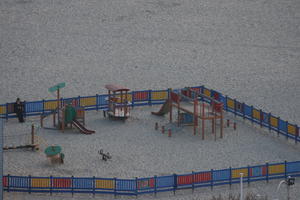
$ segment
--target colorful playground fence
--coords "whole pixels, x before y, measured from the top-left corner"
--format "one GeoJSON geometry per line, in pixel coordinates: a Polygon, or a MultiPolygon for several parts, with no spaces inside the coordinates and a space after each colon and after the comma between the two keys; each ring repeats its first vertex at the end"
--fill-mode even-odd
{"type": "Polygon", "coordinates": [[[93,194],[100,193],[104,193],[118,195],[136,195],[148,193],[155,193],[169,191],[177,192],[175,190],[186,189],[194,189],[200,187],[212,187],[219,185],[228,185],[235,184],[240,182],[240,173],[243,173],[243,181],[246,183],[257,181],[265,181],[267,182],[272,179],[284,179],[289,176],[294,177],[300,176],[300,161],[290,162],[285,162],[253,166],[249,166],[240,168],[231,168],[219,170],[212,169],[208,171],[197,172],[193,172],[189,174],[176,174],[165,176],[157,176],[145,178],[126,179],[110,178],[82,177],[55,177],[15,176],[7,175],[3,177],[3,185],[4,191],[11,192],[30,192],[51,193],[89,193],[93,194]]]}
{"type": "MultiPolygon", "coordinates": [[[[283,135],[287,138],[293,139],[296,143],[300,141],[299,134],[299,126],[288,122],[267,112],[261,110],[248,105],[233,98],[228,97],[217,91],[209,89],[204,86],[191,87],[197,91],[209,97],[212,97],[222,102],[224,105],[223,109],[245,119],[249,120],[253,123],[259,124],[261,127],[265,127],[278,133],[283,135]]],[[[169,96],[170,92],[167,88],[167,90],[154,90],[132,91],[129,95],[129,99],[131,102],[132,107],[159,104],[163,104],[169,96]]],[[[90,96],[67,98],[62,98],[60,101],[61,104],[70,103],[70,102],[74,105],[85,107],[85,110],[99,110],[106,109],[108,105],[106,100],[108,96],[107,94],[98,95],[90,96]]],[[[25,117],[48,113],[56,109],[57,104],[57,100],[40,100],[42,101],[25,102],[25,117]]],[[[8,103],[0,105],[0,117],[7,119],[17,117],[13,111],[13,103],[8,103]]],[[[210,103],[210,99],[203,97],[202,100],[210,103]]]]}

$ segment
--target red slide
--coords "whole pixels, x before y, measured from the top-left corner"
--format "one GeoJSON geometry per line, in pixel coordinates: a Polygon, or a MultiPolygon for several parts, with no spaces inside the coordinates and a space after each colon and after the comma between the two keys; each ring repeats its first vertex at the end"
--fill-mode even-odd
{"type": "Polygon", "coordinates": [[[84,134],[90,134],[95,133],[95,131],[86,129],[81,123],[76,120],[73,120],[72,125],[73,125],[77,128],[78,128],[79,131],[84,134]]]}

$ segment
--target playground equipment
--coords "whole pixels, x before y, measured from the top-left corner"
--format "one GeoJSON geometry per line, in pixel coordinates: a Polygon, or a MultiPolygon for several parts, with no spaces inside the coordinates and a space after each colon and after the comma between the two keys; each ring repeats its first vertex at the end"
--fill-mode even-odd
{"type": "Polygon", "coordinates": [[[107,161],[107,160],[112,158],[110,154],[108,153],[110,152],[105,153],[104,154],[103,149],[101,149],[97,152],[102,156],[102,160],[107,161]]]}
{"type": "Polygon", "coordinates": [[[128,93],[129,89],[122,86],[110,84],[109,84],[105,86],[108,91],[108,109],[104,111],[104,115],[106,118],[106,113],[108,114],[109,118],[117,119],[121,119],[123,120],[127,119],[130,115],[130,104],[128,100],[128,93]]]}
{"type": "Polygon", "coordinates": [[[177,124],[178,126],[182,125],[187,126],[193,126],[194,135],[196,135],[198,124],[198,119],[200,119],[202,123],[201,122],[202,134],[202,138],[204,141],[205,129],[205,120],[211,120],[212,128],[212,132],[215,136],[216,141],[216,120],[220,119],[220,138],[224,137],[223,136],[223,103],[222,103],[214,98],[202,94],[197,91],[190,88],[185,88],[175,92],[170,89],[170,95],[168,100],[166,101],[158,112],[151,112],[155,115],[162,116],[167,113],[169,113],[169,120],[172,124],[173,116],[173,108],[177,108],[177,124]]]}
{"type": "MultiPolygon", "coordinates": [[[[58,129],[64,132],[64,130],[70,126],[71,129],[73,125],[75,127],[82,133],[85,134],[90,134],[95,133],[95,131],[85,128],[85,112],[84,107],[75,107],[69,104],[67,104],[58,110],[58,117],[59,115],[57,126],[56,123],[55,117],[54,117],[53,121],[53,127],[57,127],[54,129],[58,129]]],[[[41,127],[45,127],[44,126],[43,120],[45,119],[45,116],[41,115],[41,127]]],[[[53,116],[56,116],[55,115],[56,111],[53,111],[53,116]]]]}
{"type": "MultiPolygon", "coordinates": [[[[32,151],[38,151],[39,149],[39,144],[38,144],[35,138],[35,128],[33,124],[31,126],[30,143],[28,144],[15,145],[3,146],[3,150],[21,149],[32,149],[32,151]]],[[[23,134],[13,135],[4,135],[3,137],[6,144],[8,140],[15,140],[15,138],[21,139],[20,138],[28,137],[30,135],[27,133],[23,134]]],[[[25,143],[28,143],[26,142],[28,141],[24,142],[24,140],[21,142],[25,143]]],[[[26,140],[28,139],[24,139],[26,140]]]]}
{"type": "Polygon", "coordinates": [[[61,153],[62,149],[60,146],[50,146],[46,148],[44,152],[49,160],[50,160],[52,164],[57,163],[59,163],[63,164],[64,162],[64,155],[65,154],[61,153]]]}

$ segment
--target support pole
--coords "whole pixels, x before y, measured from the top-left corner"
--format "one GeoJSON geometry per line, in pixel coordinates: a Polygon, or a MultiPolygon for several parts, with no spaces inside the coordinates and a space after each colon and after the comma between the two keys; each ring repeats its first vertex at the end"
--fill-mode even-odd
{"type": "Polygon", "coordinates": [[[202,104],[202,140],[204,140],[204,127],[205,125],[204,121],[205,113],[204,114],[205,110],[204,108],[205,104],[203,102],[202,104]]]}

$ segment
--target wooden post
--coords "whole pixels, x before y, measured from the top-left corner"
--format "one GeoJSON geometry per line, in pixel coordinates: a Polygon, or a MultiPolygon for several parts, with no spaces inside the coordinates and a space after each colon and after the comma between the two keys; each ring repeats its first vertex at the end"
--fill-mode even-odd
{"type": "Polygon", "coordinates": [[[158,130],[158,123],[156,121],[155,126],[155,130],[158,130]]]}
{"type": "Polygon", "coordinates": [[[198,123],[198,102],[197,97],[194,101],[194,135],[196,135],[198,123]]]}
{"type": "Polygon", "coordinates": [[[171,137],[172,134],[171,129],[168,129],[168,137],[171,137]]]}
{"type": "Polygon", "coordinates": [[[161,129],[162,134],[164,134],[165,130],[165,127],[163,125],[161,129]]]}
{"type": "Polygon", "coordinates": [[[204,131],[205,121],[204,116],[205,118],[205,112],[204,114],[205,110],[204,108],[205,104],[203,102],[202,105],[202,140],[204,140],[204,131]]]}

